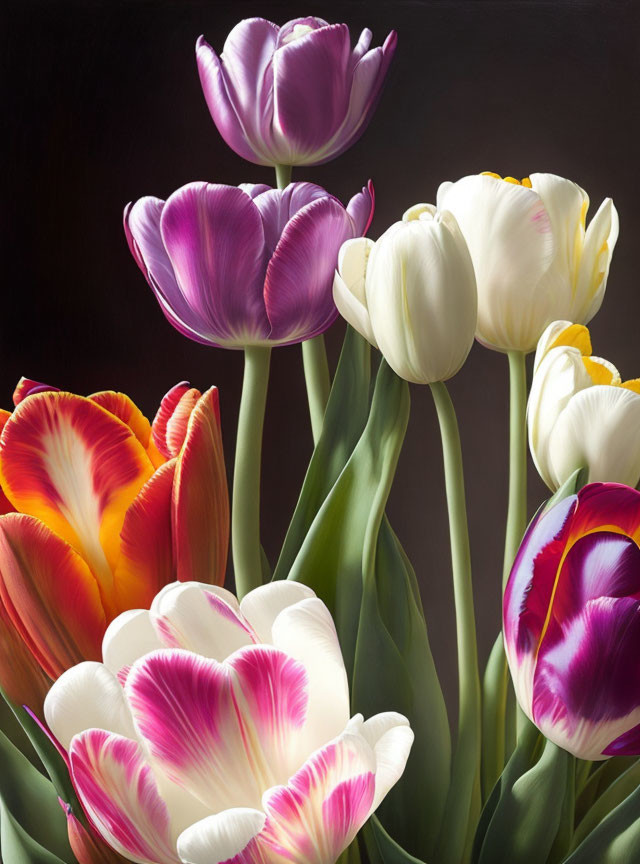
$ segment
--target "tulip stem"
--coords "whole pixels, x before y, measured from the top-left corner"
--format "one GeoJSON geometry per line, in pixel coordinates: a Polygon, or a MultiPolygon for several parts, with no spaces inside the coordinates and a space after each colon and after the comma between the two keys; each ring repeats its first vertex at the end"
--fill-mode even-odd
{"type": "Polygon", "coordinates": [[[302,343],[303,362],[308,398],[313,438],[314,444],[317,444],[322,431],[324,416],[331,386],[324,336],[321,334],[302,343]]]}
{"type": "Polygon", "coordinates": [[[526,418],[527,396],[525,353],[518,351],[508,351],[510,386],[510,428],[509,451],[509,487],[508,508],[503,567],[503,590],[506,585],[516,554],[525,531],[527,522],[527,451],[526,418]]]}
{"type": "Polygon", "coordinates": [[[281,190],[285,188],[291,182],[292,170],[293,165],[275,164],[276,182],[277,188],[281,190]]]}
{"type": "Polygon", "coordinates": [[[245,351],[245,366],[238,422],[233,483],[232,526],[232,548],[236,590],[239,599],[262,583],[262,564],[260,534],[260,485],[262,438],[270,364],[270,348],[259,346],[246,346],[245,351]]]}
{"type": "Polygon", "coordinates": [[[470,821],[474,821],[479,814],[472,813],[472,799],[480,768],[481,728],[481,703],[469,538],[468,531],[461,447],[457,419],[451,399],[444,383],[436,382],[431,387],[441,431],[446,491],[448,507],[456,622],[459,681],[459,710],[457,744],[453,760],[451,780],[437,851],[433,859],[443,864],[459,864],[463,860],[466,837],[470,821]]]}

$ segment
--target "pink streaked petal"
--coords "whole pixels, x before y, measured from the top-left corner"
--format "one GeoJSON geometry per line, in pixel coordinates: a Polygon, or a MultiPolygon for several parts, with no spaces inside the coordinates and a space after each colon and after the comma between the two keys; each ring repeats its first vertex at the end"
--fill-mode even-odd
{"type": "Polygon", "coordinates": [[[261,811],[248,808],[229,808],[192,825],[183,832],[178,839],[177,848],[182,860],[191,864],[219,864],[232,861],[236,864],[243,862],[254,864],[266,864],[260,857],[254,839],[264,826],[265,814],[261,811]]]}
{"type": "Polygon", "coordinates": [[[363,187],[362,191],[354,195],[349,202],[346,209],[354,223],[356,237],[363,236],[367,233],[374,215],[375,205],[375,193],[373,182],[369,180],[366,187],[363,187]]]}
{"type": "Polygon", "coordinates": [[[197,331],[215,344],[252,342],[267,338],[269,330],[263,297],[263,284],[266,262],[262,221],[255,205],[250,197],[236,187],[196,182],[185,185],[172,194],[164,206],[160,224],[163,243],[171,261],[180,292],[198,323],[197,331]]]}
{"type": "Polygon", "coordinates": [[[59,388],[54,387],[32,379],[21,377],[13,393],[13,402],[15,407],[28,396],[35,392],[44,392],[49,391],[58,392],[59,388]]]}
{"type": "Polygon", "coordinates": [[[118,613],[133,608],[147,608],[161,588],[175,580],[172,537],[172,500],[176,461],[172,459],[157,470],[142,488],[126,512],[121,534],[120,555],[114,576],[114,599],[118,613]]]}
{"type": "Polygon", "coordinates": [[[260,645],[242,649],[222,664],[182,650],[158,651],[137,661],[129,675],[125,689],[138,730],[147,743],[153,757],[171,780],[186,789],[214,811],[244,805],[259,807],[263,790],[291,774],[290,752],[295,749],[295,735],[301,724],[306,706],[306,678],[303,667],[282,653],[260,645]]]}
{"type": "Polygon", "coordinates": [[[72,777],[81,802],[93,824],[106,842],[128,859],[143,864],[176,864],[180,860],[172,840],[169,813],[160,795],[150,767],[144,758],[141,747],[134,741],[93,728],[73,739],[70,750],[72,777]]]}
{"type": "Polygon", "coordinates": [[[189,418],[192,410],[202,394],[196,388],[192,388],[188,382],[184,381],[171,388],[163,398],[152,424],[152,435],[157,448],[167,459],[177,456],[184,442],[189,418]]]}
{"type": "Polygon", "coordinates": [[[613,530],[631,536],[638,542],[640,541],[640,492],[623,484],[613,483],[593,483],[582,488],[578,495],[578,507],[572,522],[571,541],[593,530],[613,530]]]}
{"type": "Polygon", "coordinates": [[[296,213],[286,226],[267,269],[264,296],[271,327],[271,340],[289,344],[305,340],[325,331],[333,323],[338,313],[332,297],[333,278],[338,259],[338,253],[343,242],[354,237],[354,223],[344,208],[337,200],[328,197],[314,201],[296,213]]]}
{"type": "Polygon", "coordinates": [[[177,461],[173,491],[172,530],[176,576],[179,581],[196,581],[222,585],[225,578],[229,536],[229,502],[220,421],[218,388],[212,387],[203,394],[190,414],[184,443],[177,461]]]}

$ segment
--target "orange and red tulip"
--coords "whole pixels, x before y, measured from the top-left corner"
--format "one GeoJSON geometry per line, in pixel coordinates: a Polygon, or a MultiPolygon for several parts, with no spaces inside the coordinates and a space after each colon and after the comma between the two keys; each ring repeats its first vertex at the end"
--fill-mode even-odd
{"type": "Polygon", "coordinates": [[[221,585],[225,576],[229,526],[229,510],[216,387],[202,394],[185,383],[175,386],[165,397],[152,425],[127,395],[106,390],[86,398],[22,378],[14,394],[15,411],[0,413],[0,682],[11,699],[39,711],[48,685],[69,667],[83,660],[99,660],[102,635],[113,617],[128,609],[148,607],[155,594],[168,582],[193,580],[221,585]]]}

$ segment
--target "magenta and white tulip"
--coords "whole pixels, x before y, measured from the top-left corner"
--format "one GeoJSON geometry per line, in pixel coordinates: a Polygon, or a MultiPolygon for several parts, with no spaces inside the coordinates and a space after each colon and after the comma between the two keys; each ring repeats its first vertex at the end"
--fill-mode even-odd
{"type": "Polygon", "coordinates": [[[198,583],[175,583],[164,588],[149,609],[126,612],[111,623],[103,642],[103,663],[85,662],[69,670],[53,685],[45,704],[46,721],[68,754],[74,785],[91,823],[110,846],[131,861],[147,864],[214,864],[231,861],[241,864],[332,864],[402,774],[414,737],[405,717],[395,713],[379,714],[365,721],[360,714],[350,718],[347,677],[333,621],[327,608],[306,585],[287,581],[270,583],[247,594],[240,604],[230,591],[198,583]]]}
{"type": "Polygon", "coordinates": [[[197,42],[196,55],[200,79],[210,113],[225,142],[241,157],[260,165],[314,165],[329,161],[350,147],[364,132],[376,108],[397,42],[395,31],[390,32],[382,46],[370,50],[372,32],[365,28],[353,49],[347,24],[329,24],[316,16],[294,19],[281,27],[261,18],[244,19],[229,33],[219,58],[202,36],[197,42]]]}
{"type": "Polygon", "coordinates": [[[332,298],[332,283],[339,250],[344,241],[365,234],[373,214],[374,202],[372,183],[355,195],[346,207],[322,188],[312,183],[292,183],[282,191],[263,185],[244,184],[238,187],[194,181],[175,191],[166,202],[154,197],[144,197],[125,209],[124,226],[131,252],[155,294],[165,316],[179,332],[200,343],[230,348],[260,345],[272,346],[301,342],[324,332],[339,315],[332,298]]]}

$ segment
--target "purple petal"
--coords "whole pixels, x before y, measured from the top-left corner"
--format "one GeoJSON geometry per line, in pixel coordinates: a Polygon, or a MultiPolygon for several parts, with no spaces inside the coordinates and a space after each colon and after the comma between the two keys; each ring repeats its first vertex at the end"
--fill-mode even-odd
{"type": "Polygon", "coordinates": [[[255,202],[262,217],[265,234],[265,241],[268,252],[272,254],[276,247],[287,223],[295,214],[305,206],[315,200],[331,197],[322,187],[312,183],[300,182],[289,184],[284,190],[274,189],[257,196],[255,202]]]}
{"type": "Polygon", "coordinates": [[[161,218],[161,234],[181,292],[199,323],[198,330],[214,344],[244,344],[265,339],[270,331],[263,299],[263,281],[266,261],[262,221],[256,206],[248,195],[236,187],[192,182],[173,193],[166,203],[161,218]]]}
{"type": "Polygon", "coordinates": [[[261,184],[241,183],[238,187],[253,199],[264,193],[272,190],[272,187],[266,184],[261,184]]]}
{"type": "Polygon", "coordinates": [[[354,69],[359,61],[366,53],[369,49],[372,39],[372,31],[365,27],[362,32],[356,45],[351,54],[351,63],[354,69]]]}
{"type": "Polygon", "coordinates": [[[311,338],[327,329],[338,315],[332,296],[332,284],[340,247],[344,241],[354,236],[353,222],[342,205],[330,196],[312,202],[297,213],[287,224],[267,268],[264,296],[268,315],[272,326],[271,339],[289,344],[311,338]]]}
{"type": "Polygon", "coordinates": [[[569,738],[583,722],[600,723],[625,717],[640,706],[640,664],[638,660],[640,645],[640,604],[637,599],[604,597],[588,602],[580,614],[564,627],[560,638],[550,645],[545,637],[541,646],[534,679],[533,700],[533,719],[549,737],[548,729],[561,724],[569,738]]]}
{"type": "Polygon", "coordinates": [[[274,93],[274,133],[283,149],[288,150],[289,158],[283,160],[290,164],[303,164],[308,161],[314,161],[343,123],[348,109],[350,78],[348,71],[350,52],[350,39],[348,27],[342,23],[320,28],[279,48],[273,59],[274,93]]]}
{"type": "Polygon", "coordinates": [[[606,756],[627,756],[640,754],[640,723],[639,723],[613,741],[602,753],[606,756]]]}
{"type": "Polygon", "coordinates": [[[294,19],[288,22],[279,28],[277,44],[278,48],[290,41],[294,33],[294,29],[298,26],[304,27],[308,27],[314,30],[329,26],[328,22],[323,19],[312,16],[307,16],[294,19]]]}
{"type": "Polygon", "coordinates": [[[176,280],[174,270],[161,238],[160,223],[165,202],[157,198],[149,196],[125,207],[124,218],[124,228],[128,244],[133,256],[146,278],[156,297],[165,316],[174,327],[185,336],[203,344],[209,344],[209,339],[200,332],[200,321],[184,298],[176,280]]]}
{"type": "Polygon", "coordinates": [[[211,47],[201,35],[196,43],[196,57],[200,81],[210,114],[217,128],[227,145],[243,158],[256,164],[269,165],[273,162],[261,146],[259,138],[249,141],[245,133],[245,118],[239,114],[232,101],[228,82],[223,71],[221,62],[211,47]]]}
{"type": "Polygon", "coordinates": [[[362,191],[353,196],[349,202],[346,209],[353,220],[355,225],[355,236],[363,236],[367,233],[374,215],[375,203],[375,193],[373,183],[369,180],[367,186],[363,187],[362,191]]]}
{"type": "Polygon", "coordinates": [[[601,529],[607,526],[616,526],[624,533],[631,536],[637,533],[640,526],[640,492],[630,487],[616,483],[593,483],[582,488],[579,493],[579,504],[576,514],[573,527],[573,534],[579,536],[595,529],[601,529]]]}

